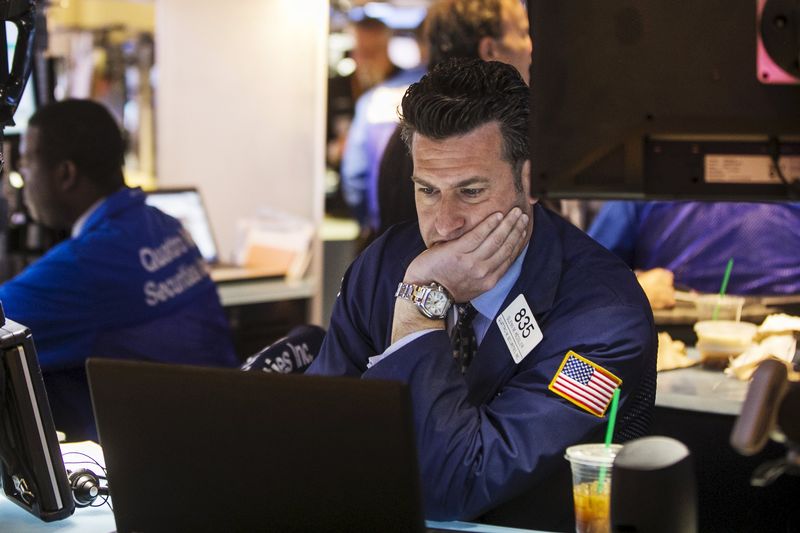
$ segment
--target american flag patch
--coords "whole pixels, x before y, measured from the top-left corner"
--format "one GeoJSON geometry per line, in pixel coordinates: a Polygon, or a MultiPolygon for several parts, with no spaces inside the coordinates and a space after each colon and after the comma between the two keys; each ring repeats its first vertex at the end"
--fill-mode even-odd
{"type": "Polygon", "coordinates": [[[621,385],[622,380],[605,369],[570,350],[566,355],[548,388],[565,399],[599,417],[603,417],[613,396],[614,390],[621,385]]]}

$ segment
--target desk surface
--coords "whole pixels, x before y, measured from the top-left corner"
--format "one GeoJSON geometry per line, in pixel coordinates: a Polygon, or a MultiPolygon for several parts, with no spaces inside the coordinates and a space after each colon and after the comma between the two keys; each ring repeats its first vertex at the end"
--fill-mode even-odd
{"type": "Polygon", "coordinates": [[[255,278],[251,279],[229,280],[217,283],[217,289],[223,306],[243,305],[287,300],[306,299],[313,297],[316,290],[316,285],[313,280],[307,278],[295,280],[289,280],[281,278],[255,278]]]}
{"type": "Polygon", "coordinates": [[[657,380],[656,406],[693,411],[736,416],[740,413],[749,383],[726,376],[723,372],[694,367],[669,371],[659,372],[657,380]]]}
{"type": "Polygon", "coordinates": [[[110,509],[106,506],[95,508],[76,509],[75,514],[67,519],[47,523],[39,520],[22,509],[6,498],[0,496],[0,531],[19,533],[36,533],[53,531],[83,533],[109,533],[115,531],[114,517],[110,509]]]}
{"type": "MultiPolygon", "coordinates": [[[[19,533],[37,533],[53,531],[83,533],[110,533],[116,530],[113,515],[110,509],[105,505],[101,507],[76,509],[72,516],[63,520],[47,523],[39,520],[5,498],[0,497],[0,531],[19,533]]],[[[538,533],[534,531],[463,522],[428,522],[427,526],[432,528],[479,533],[538,533]]]]}
{"type": "MultiPolygon", "coordinates": [[[[787,295],[785,296],[745,296],[745,302],[741,315],[741,320],[756,323],[762,322],[767,315],[774,313],[787,312],[791,314],[800,306],[800,295],[787,295]]],[[[697,321],[698,317],[693,299],[697,294],[677,291],[676,296],[680,294],[684,296],[672,308],[653,310],[654,318],[657,326],[674,325],[684,325],[691,326],[697,321]]]]}

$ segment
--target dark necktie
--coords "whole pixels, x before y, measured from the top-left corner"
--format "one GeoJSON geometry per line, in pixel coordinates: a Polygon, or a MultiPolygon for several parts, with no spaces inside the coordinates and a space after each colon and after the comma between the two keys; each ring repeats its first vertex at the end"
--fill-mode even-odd
{"type": "Polygon", "coordinates": [[[451,333],[451,344],[453,348],[453,355],[460,363],[462,373],[466,372],[467,369],[477,351],[478,346],[472,323],[473,320],[477,314],[477,310],[469,302],[465,304],[456,304],[456,309],[458,314],[456,323],[451,333]]]}

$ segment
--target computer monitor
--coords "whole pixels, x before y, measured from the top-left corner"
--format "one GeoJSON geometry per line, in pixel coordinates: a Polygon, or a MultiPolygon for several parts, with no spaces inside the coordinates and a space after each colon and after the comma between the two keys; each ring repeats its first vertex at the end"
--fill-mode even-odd
{"type": "MultiPolygon", "coordinates": [[[[32,70],[13,117],[15,124],[6,126],[3,130],[3,135],[8,136],[17,136],[23,134],[27,128],[28,121],[38,108],[37,85],[35,73],[35,69],[32,70]]],[[[9,65],[12,63],[16,47],[18,32],[16,25],[6,20],[5,25],[6,31],[7,49],[9,65]]]]}
{"type": "Polygon", "coordinates": [[[533,48],[530,133],[533,195],[556,198],[682,198],[746,200],[800,198],[798,185],[786,186],[775,171],[775,158],[779,156],[784,180],[800,180],[800,43],[800,14],[790,1],[784,11],[776,0],[528,0],[533,48]]]}
{"type": "Polygon", "coordinates": [[[5,318],[0,307],[0,483],[6,497],[27,511],[45,521],[54,521],[70,516],[74,511],[75,505],[60,450],[31,332],[28,328],[5,318]]]}
{"type": "Polygon", "coordinates": [[[185,188],[161,189],[147,192],[146,203],[179,220],[191,236],[204,259],[209,263],[213,264],[219,261],[218,250],[206,208],[199,191],[195,188],[189,187],[185,188]]]}

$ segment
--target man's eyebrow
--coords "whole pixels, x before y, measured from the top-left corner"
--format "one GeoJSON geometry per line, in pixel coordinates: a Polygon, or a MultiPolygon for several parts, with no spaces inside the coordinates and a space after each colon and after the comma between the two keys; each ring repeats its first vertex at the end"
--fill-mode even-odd
{"type": "MultiPolygon", "coordinates": [[[[488,185],[492,181],[488,178],[479,176],[475,176],[470,178],[467,178],[454,184],[453,188],[464,188],[469,187],[475,185],[488,185]]],[[[436,188],[422,178],[412,175],[411,180],[420,185],[427,187],[436,188]]]]}

